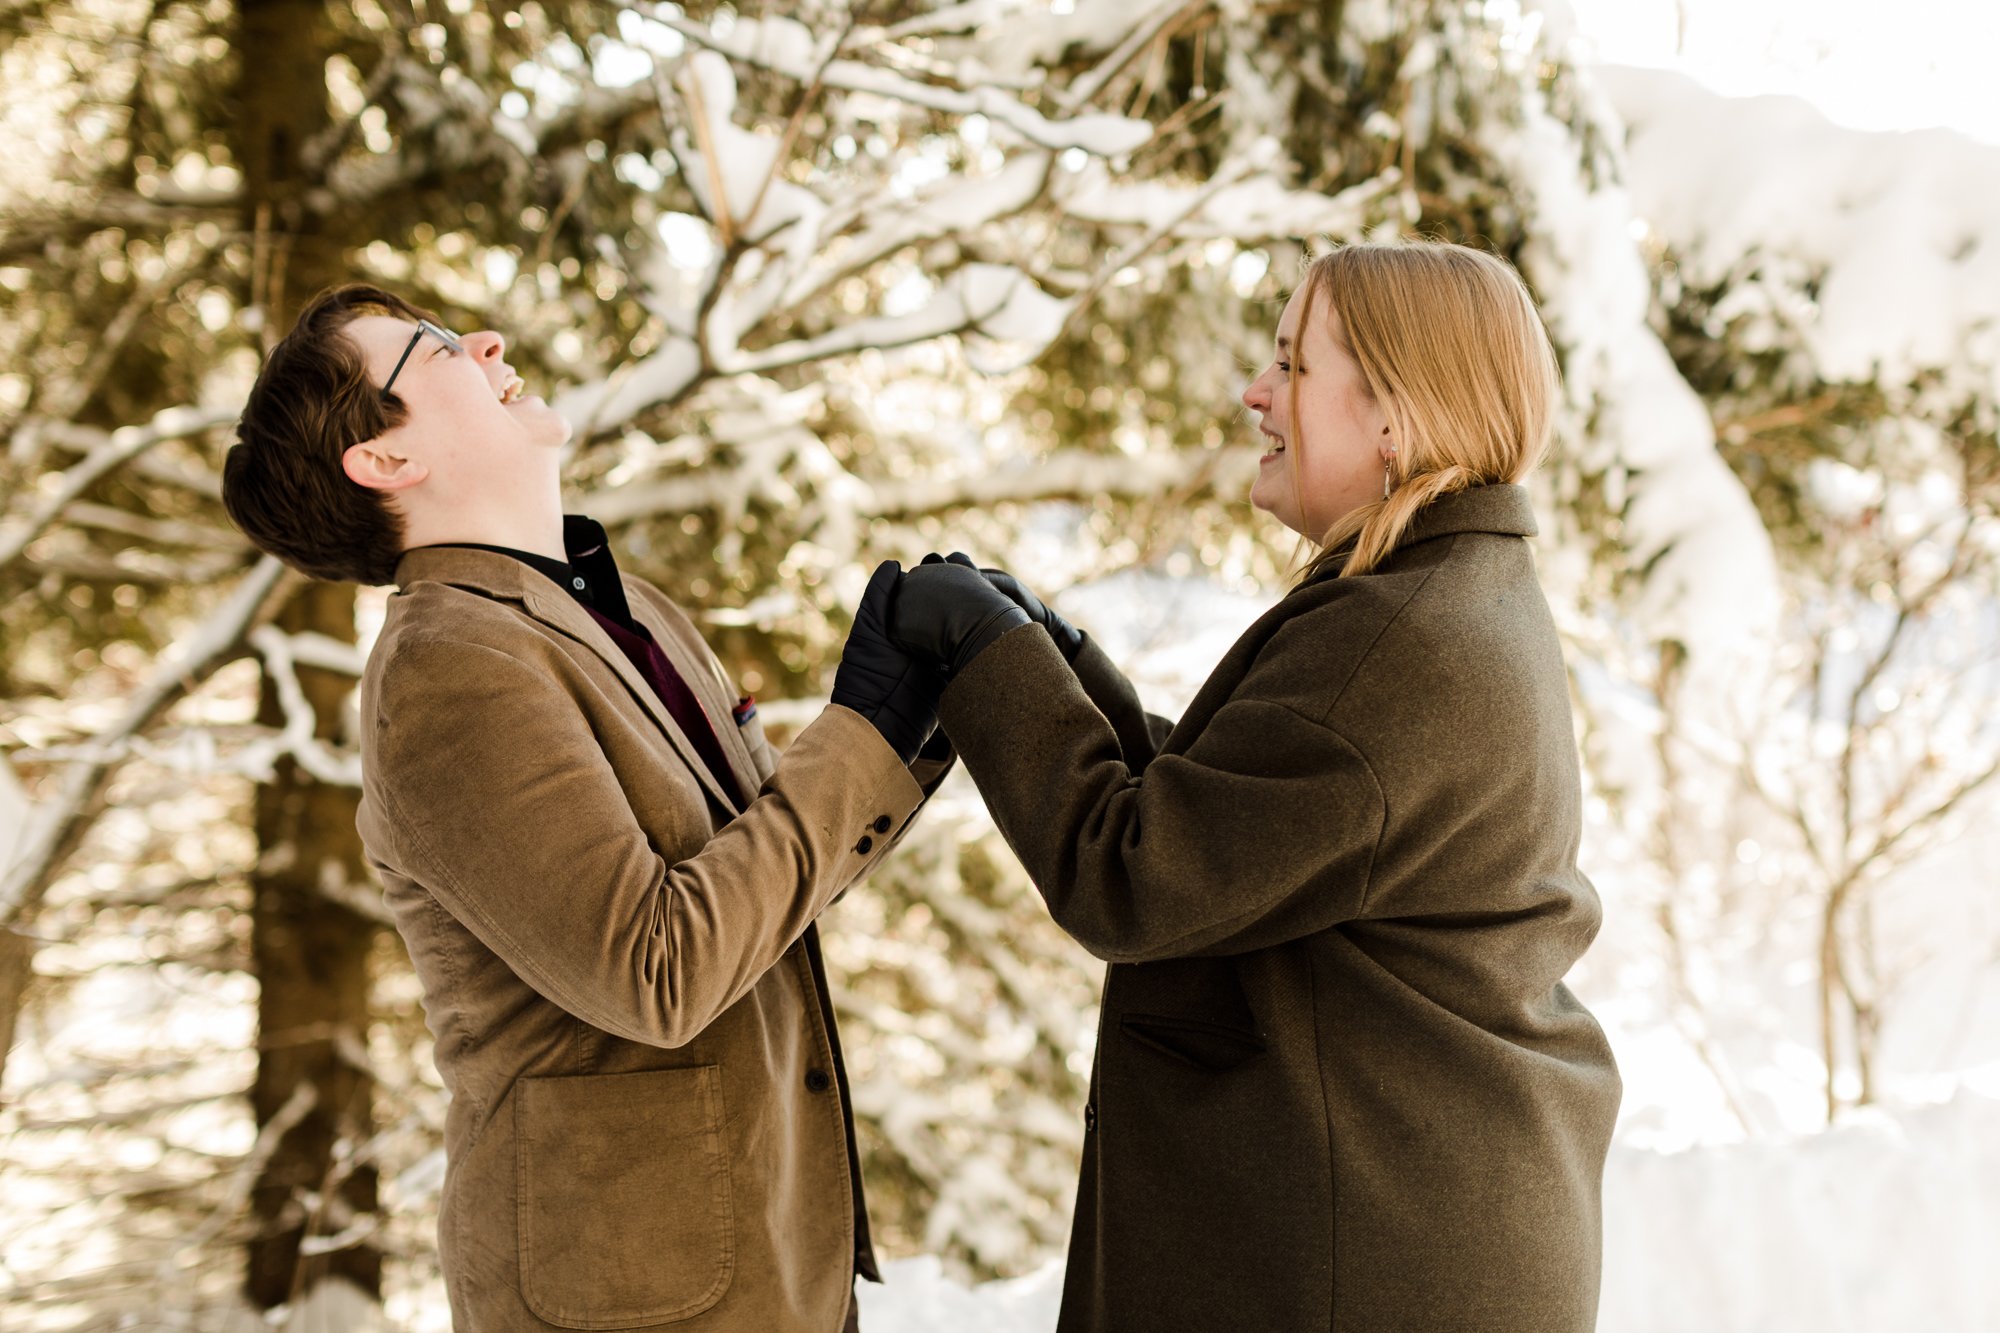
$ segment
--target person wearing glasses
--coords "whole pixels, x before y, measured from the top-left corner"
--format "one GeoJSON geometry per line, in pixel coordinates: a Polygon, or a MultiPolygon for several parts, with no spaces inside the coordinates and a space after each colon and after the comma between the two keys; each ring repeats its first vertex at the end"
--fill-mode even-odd
{"type": "MultiPolygon", "coordinates": [[[[940,677],[895,648],[864,644],[843,655],[828,708],[778,757],[689,618],[660,587],[619,572],[600,524],[561,511],[560,461],[571,427],[512,371],[500,333],[455,334],[391,292],[355,285],[317,296],[264,361],[224,465],[228,513],[258,547],[314,578],[397,585],[360,686],[361,837],[422,983],[437,1065],[451,1096],[438,1247],[456,1327],[483,1332],[672,1326],[681,1333],[828,1333],[855,1328],[854,1278],[876,1279],[848,1092],[814,921],[831,900],[880,862],[953,762],[934,726],[940,677]]],[[[881,622],[894,575],[877,574],[860,614],[881,622]]]]}

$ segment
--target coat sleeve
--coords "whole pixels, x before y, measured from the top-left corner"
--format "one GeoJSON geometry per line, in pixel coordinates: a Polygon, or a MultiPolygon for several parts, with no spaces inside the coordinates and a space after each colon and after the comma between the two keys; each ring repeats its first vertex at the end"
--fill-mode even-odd
{"type": "Polygon", "coordinates": [[[1275,945],[1354,919],[1362,908],[1385,814],[1382,793],[1364,756],[1336,732],[1246,688],[1219,710],[1186,752],[1156,755],[1140,775],[1127,763],[1113,727],[1085,693],[1046,634],[1027,634],[1024,626],[990,645],[947,689],[940,714],[998,825],[1063,928],[1099,958],[1118,963],[1237,953],[1275,945]]]}
{"type": "Polygon", "coordinates": [[[1118,739],[1124,761],[1134,773],[1142,773],[1174,726],[1173,721],[1145,711],[1130,681],[1092,637],[1086,634],[1075,661],[1069,664],[1086,696],[1106,718],[1118,739]]]}
{"type": "Polygon", "coordinates": [[[362,832],[373,854],[380,848],[538,992],[584,1021],[632,1040],[667,1047],[687,1043],[755,984],[841,889],[879,859],[880,832],[904,825],[922,799],[917,783],[868,722],[850,710],[831,706],[797,737],[749,807],[686,859],[670,864],[656,850],[581,709],[551,674],[498,649],[476,644],[427,640],[401,644],[383,672],[364,793],[362,832]]]}

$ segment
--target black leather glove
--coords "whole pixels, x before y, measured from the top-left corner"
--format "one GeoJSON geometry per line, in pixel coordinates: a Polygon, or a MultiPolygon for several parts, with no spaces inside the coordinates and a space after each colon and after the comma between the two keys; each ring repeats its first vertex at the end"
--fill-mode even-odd
{"type": "MultiPolygon", "coordinates": [[[[1034,592],[1012,575],[1002,570],[977,567],[969,557],[959,551],[944,559],[949,562],[976,569],[998,590],[1010,598],[1034,621],[1044,626],[1067,661],[1073,664],[1084,643],[1084,634],[1045,604],[1034,592]]],[[[941,558],[934,554],[926,556],[923,563],[933,563],[941,558]]]]}
{"type": "Polygon", "coordinates": [[[1005,632],[1031,623],[1026,612],[988,582],[977,569],[939,559],[920,564],[903,575],[889,615],[889,633],[897,645],[914,654],[939,662],[948,676],[959,673],[987,646],[1005,632]]]}
{"type": "Polygon", "coordinates": [[[862,597],[834,679],[831,702],[851,709],[870,721],[906,766],[914,759],[935,728],[937,704],[946,682],[936,664],[897,645],[889,635],[890,608],[902,571],[897,561],[885,561],[876,568],[862,597]]]}

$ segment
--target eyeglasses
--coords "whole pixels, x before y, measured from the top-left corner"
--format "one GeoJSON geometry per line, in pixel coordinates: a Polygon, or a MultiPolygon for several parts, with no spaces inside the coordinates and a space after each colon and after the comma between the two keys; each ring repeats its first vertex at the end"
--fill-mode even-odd
{"type": "Polygon", "coordinates": [[[456,353],[463,350],[458,336],[443,328],[428,321],[419,320],[416,330],[380,392],[382,400],[386,402],[390,397],[391,387],[423,336],[427,333],[435,337],[447,348],[456,353]]]}

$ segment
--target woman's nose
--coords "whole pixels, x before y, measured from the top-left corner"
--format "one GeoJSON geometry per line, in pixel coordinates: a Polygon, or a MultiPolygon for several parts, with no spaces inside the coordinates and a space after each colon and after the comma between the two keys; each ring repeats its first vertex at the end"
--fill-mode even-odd
{"type": "Polygon", "coordinates": [[[1248,409],[1261,412],[1268,411],[1270,400],[1269,390],[1265,382],[1266,377],[1261,374],[1247,385],[1241,396],[1241,400],[1248,409]]]}

